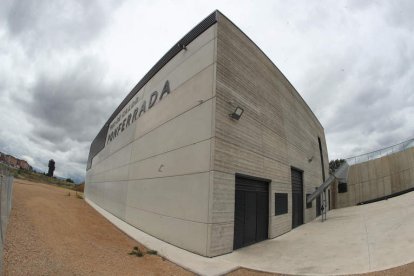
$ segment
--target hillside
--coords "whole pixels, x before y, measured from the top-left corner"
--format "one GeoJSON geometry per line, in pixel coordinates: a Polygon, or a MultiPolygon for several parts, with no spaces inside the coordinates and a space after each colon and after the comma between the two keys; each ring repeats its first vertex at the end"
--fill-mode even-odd
{"type": "Polygon", "coordinates": [[[71,182],[54,177],[50,177],[44,174],[32,171],[22,169],[12,168],[3,164],[0,163],[0,168],[3,170],[7,170],[16,178],[24,180],[28,180],[30,181],[53,185],[65,188],[83,192],[83,189],[84,185],[82,184],[77,185],[71,182]]]}

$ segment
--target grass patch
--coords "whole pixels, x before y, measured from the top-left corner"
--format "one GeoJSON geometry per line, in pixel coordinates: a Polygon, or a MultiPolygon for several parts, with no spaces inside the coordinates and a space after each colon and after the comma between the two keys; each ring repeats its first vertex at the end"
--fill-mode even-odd
{"type": "Polygon", "coordinates": [[[127,254],[139,257],[143,257],[146,254],[151,255],[157,255],[157,251],[153,250],[146,250],[145,254],[143,251],[141,251],[141,250],[138,246],[134,246],[132,251],[127,254]]]}
{"type": "Polygon", "coordinates": [[[84,184],[77,185],[69,181],[69,182],[65,180],[54,177],[50,177],[42,173],[22,169],[12,168],[0,163],[0,169],[4,169],[9,171],[11,175],[12,175],[16,178],[30,181],[53,185],[72,190],[80,192],[83,192],[84,188],[84,184]]]}
{"type": "Polygon", "coordinates": [[[144,256],[143,252],[140,250],[138,246],[135,246],[131,252],[127,254],[132,255],[134,255],[138,257],[140,257],[144,256]]]}
{"type": "Polygon", "coordinates": [[[76,191],[76,197],[79,199],[83,199],[83,195],[79,193],[76,191]]]}
{"type": "Polygon", "coordinates": [[[155,250],[147,250],[147,252],[146,253],[150,255],[157,255],[157,251],[155,250]]]}

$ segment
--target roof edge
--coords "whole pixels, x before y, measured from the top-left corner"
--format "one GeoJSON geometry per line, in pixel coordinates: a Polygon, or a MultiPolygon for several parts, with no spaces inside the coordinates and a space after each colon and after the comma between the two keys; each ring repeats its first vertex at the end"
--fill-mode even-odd
{"type": "Polygon", "coordinates": [[[303,98],[302,96],[280,69],[276,66],[274,62],[268,56],[251,38],[239,27],[231,20],[226,16],[218,10],[216,10],[217,20],[219,23],[220,21],[219,16],[221,16],[227,20],[243,34],[249,41],[253,43],[253,45],[257,47],[260,51],[280,73],[286,81],[297,94],[303,102],[307,108],[316,120],[316,121],[323,130],[324,128],[323,126],[313,111],[307,103],[303,98]]]}
{"type": "Polygon", "coordinates": [[[90,148],[87,164],[87,171],[91,168],[93,157],[97,155],[105,146],[106,138],[110,122],[114,119],[117,115],[128,103],[142,88],[147,83],[173,58],[184,48],[182,47],[189,44],[200,35],[217,22],[218,15],[222,13],[216,10],[209,15],[186,34],[156,63],[134,87],[128,95],[124,99],[111,115],[92,142],[90,148]]]}

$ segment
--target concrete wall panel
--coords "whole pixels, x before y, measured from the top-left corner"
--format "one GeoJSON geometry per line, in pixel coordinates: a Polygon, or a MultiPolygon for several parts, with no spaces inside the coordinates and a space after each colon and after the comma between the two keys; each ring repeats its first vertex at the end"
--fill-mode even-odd
{"type": "Polygon", "coordinates": [[[155,128],[189,110],[212,98],[214,65],[211,65],[170,93],[166,99],[161,101],[150,110],[148,114],[144,114],[139,122],[139,124],[136,128],[135,139],[139,138],[155,128]],[[155,114],[157,115],[151,115],[151,113],[155,114]]]}
{"type": "Polygon", "coordinates": [[[130,224],[145,232],[162,240],[173,244],[177,246],[201,255],[206,255],[207,247],[207,224],[203,223],[195,222],[162,215],[142,210],[127,206],[126,211],[126,221],[130,224]]]}
{"type": "Polygon", "coordinates": [[[92,168],[87,172],[86,185],[86,197],[113,214],[149,234],[178,246],[202,255],[207,255],[208,224],[212,219],[209,212],[209,198],[212,184],[211,167],[211,145],[214,105],[213,97],[214,93],[216,46],[216,25],[214,25],[189,44],[166,64],[133,98],[114,119],[112,130],[137,107],[141,107],[144,100],[148,101],[152,92],[158,91],[160,95],[166,81],[169,81],[170,93],[152,107],[144,113],[109,143],[92,159],[92,168]]]}
{"type": "MultiPolygon", "coordinates": [[[[213,40],[215,42],[217,25],[214,25],[204,32],[196,39],[186,46],[186,50],[179,53],[154,76],[146,85],[150,88],[147,90],[152,91],[159,83],[163,84],[164,80],[169,78],[172,72],[174,71],[185,63],[190,65],[194,61],[188,62],[188,58],[194,58],[193,55],[198,52],[204,47],[208,44],[210,45],[213,40]]],[[[213,60],[216,54],[212,52],[213,56],[207,54],[208,58],[213,60]]],[[[193,72],[197,73],[197,70],[193,70],[193,72]]],[[[187,66],[185,67],[192,68],[191,66],[187,66]]],[[[196,58],[199,59],[199,54],[196,58]]],[[[189,79],[192,76],[188,76],[189,79]]]]}
{"type": "Polygon", "coordinates": [[[414,170],[414,165],[411,160],[414,160],[414,152],[413,148],[409,148],[409,149],[376,159],[350,166],[348,177],[348,192],[346,193],[337,194],[338,200],[338,208],[352,206],[365,201],[371,200],[407,190],[414,187],[414,175],[410,174],[410,170],[414,170]],[[349,197],[350,193],[355,193],[355,197],[349,197]]]}
{"type": "Polygon", "coordinates": [[[201,142],[189,145],[185,147],[172,151],[130,164],[129,171],[129,180],[165,177],[170,176],[190,174],[209,171],[210,169],[210,140],[206,140],[201,142]]]}
{"type": "Polygon", "coordinates": [[[207,256],[211,257],[220,255],[225,254],[233,250],[234,228],[234,222],[227,222],[229,223],[223,222],[225,223],[220,223],[208,224],[208,237],[209,237],[208,241],[207,256]]]}
{"type": "MultiPolygon", "coordinates": [[[[263,178],[271,180],[269,195],[269,237],[275,237],[290,231],[292,227],[291,184],[290,170],[292,166],[304,170],[304,202],[307,193],[313,192],[315,188],[322,184],[322,167],[323,167],[328,178],[328,159],[324,134],[324,130],[312,112],[294,88],[283,75],[255,44],[251,41],[236,27],[224,17],[219,20],[217,28],[217,65],[215,128],[213,144],[213,169],[230,176],[239,173],[263,178]],[[274,216],[274,192],[283,192],[288,193],[288,214],[274,216]],[[242,107],[244,112],[240,120],[231,120],[228,115],[233,112],[236,106],[242,107]],[[319,151],[318,135],[321,139],[324,161],[322,165],[319,151]]],[[[314,219],[316,215],[316,202],[311,209],[304,209],[304,221],[308,222],[314,219]]],[[[235,191],[229,187],[236,184],[229,178],[226,182],[227,190],[223,190],[223,198],[231,198],[229,194],[235,191]]],[[[228,245],[219,246],[219,253],[232,252],[232,243],[228,241],[228,245]]],[[[226,233],[231,234],[235,230],[230,228],[226,233]]],[[[217,253],[212,251],[213,255],[217,253]]]]}
{"type": "Polygon", "coordinates": [[[168,177],[129,181],[128,188],[127,205],[133,208],[175,218],[203,223],[208,223],[208,203],[210,179],[210,172],[196,174],[168,177]]]}
{"type": "Polygon", "coordinates": [[[228,222],[226,223],[234,222],[235,186],[235,175],[216,171],[211,171],[210,194],[210,204],[209,223],[221,223],[228,222]]]}
{"type": "Polygon", "coordinates": [[[134,162],[146,159],[153,156],[199,142],[211,138],[212,134],[211,130],[212,100],[209,100],[178,116],[173,120],[168,121],[164,124],[136,140],[132,144],[132,151],[131,162],[134,162]]]}

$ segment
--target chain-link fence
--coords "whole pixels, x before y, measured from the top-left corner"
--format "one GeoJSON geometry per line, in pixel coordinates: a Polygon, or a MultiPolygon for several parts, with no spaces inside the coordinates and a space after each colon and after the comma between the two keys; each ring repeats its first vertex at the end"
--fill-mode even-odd
{"type": "Polygon", "coordinates": [[[12,195],[13,175],[5,168],[0,168],[0,230],[1,234],[0,245],[0,275],[3,271],[3,248],[6,237],[6,232],[9,216],[11,210],[12,202],[12,195]]]}

